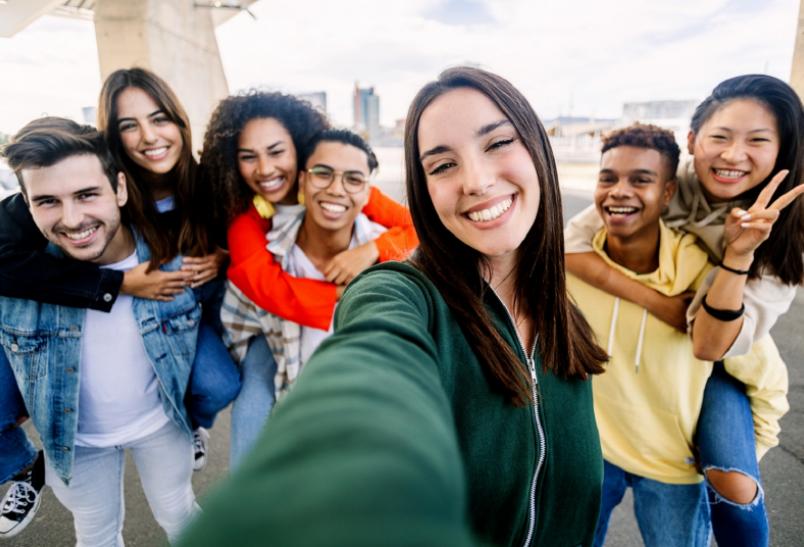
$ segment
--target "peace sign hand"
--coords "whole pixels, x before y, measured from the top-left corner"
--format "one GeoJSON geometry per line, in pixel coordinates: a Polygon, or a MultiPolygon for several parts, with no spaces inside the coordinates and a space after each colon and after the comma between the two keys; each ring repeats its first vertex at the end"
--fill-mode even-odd
{"type": "Polygon", "coordinates": [[[726,249],[730,256],[748,258],[752,258],[754,252],[770,235],[773,225],[778,218],[782,210],[793,202],[799,195],[804,194],[804,184],[800,184],[777,199],[771,204],[770,201],[780,184],[788,174],[789,170],[783,170],[776,174],[761,192],[752,206],[746,211],[735,207],[726,218],[724,234],[726,249]]]}

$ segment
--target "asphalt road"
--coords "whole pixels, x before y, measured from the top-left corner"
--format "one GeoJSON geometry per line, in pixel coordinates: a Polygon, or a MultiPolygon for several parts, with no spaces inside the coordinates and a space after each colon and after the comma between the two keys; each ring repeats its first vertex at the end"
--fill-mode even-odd
{"type": "MultiPolygon", "coordinates": [[[[771,450],[761,463],[761,468],[771,524],[771,545],[783,547],[801,546],[804,542],[804,438],[804,339],[801,323],[804,318],[804,292],[799,291],[793,306],[774,328],[772,333],[790,371],[790,411],[782,420],[781,446],[771,450]]],[[[32,524],[21,535],[1,543],[8,546],[29,547],[68,547],[75,543],[71,517],[47,489],[39,512],[32,524]]],[[[134,466],[129,461],[126,468],[125,501],[127,512],[124,533],[125,543],[130,546],[153,546],[166,544],[165,536],[152,518],[140,486],[134,466]]],[[[216,481],[225,476],[228,462],[229,414],[227,410],[220,416],[211,436],[209,461],[206,469],[194,475],[194,487],[202,505],[204,495],[216,481]]],[[[630,495],[615,511],[609,531],[607,545],[627,547],[642,545],[632,513],[630,495]]],[[[590,201],[585,196],[565,195],[565,211],[570,215],[584,207],[590,201]]],[[[2,486],[0,493],[4,493],[7,486],[2,486]]]]}

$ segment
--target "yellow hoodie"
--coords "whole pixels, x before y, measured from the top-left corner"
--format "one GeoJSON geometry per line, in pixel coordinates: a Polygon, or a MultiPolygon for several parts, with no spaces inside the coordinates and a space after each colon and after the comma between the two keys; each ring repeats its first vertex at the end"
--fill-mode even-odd
{"type": "MultiPolygon", "coordinates": [[[[705,384],[712,370],[712,363],[695,359],[689,337],[657,319],[635,304],[615,297],[568,275],[568,288],[596,334],[599,342],[611,356],[606,372],[593,380],[594,402],[604,459],[633,474],[671,484],[692,484],[702,480],[694,466],[692,442],[701,406],[705,384]]],[[[778,419],[786,410],[786,370],[771,340],[767,338],[757,342],[749,355],[725,361],[726,369],[747,385],[754,415],[755,430],[759,424],[763,434],[757,434],[758,453],[763,454],[770,446],[777,445],[778,419]],[[784,372],[783,382],[779,370],[784,372]]],[[[710,268],[706,253],[695,244],[695,235],[677,233],[660,222],[659,267],[653,273],[637,274],[613,262],[603,250],[606,238],[605,230],[598,231],[593,242],[594,250],[608,263],[630,277],[670,297],[699,287],[710,268]]]]}

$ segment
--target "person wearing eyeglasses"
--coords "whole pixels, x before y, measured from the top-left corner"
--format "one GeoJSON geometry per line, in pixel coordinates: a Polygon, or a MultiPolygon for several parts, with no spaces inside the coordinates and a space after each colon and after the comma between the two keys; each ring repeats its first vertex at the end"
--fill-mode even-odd
{"type": "MultiPolygon", "coordinates": [[[[370,186],[368,201],[362,212],[370,219],[388,228],[374,240],[337,254],[323,270],[326,280],[298,278],[283,270],[266,247],[266,235],[289,216],[275,214],[299,203],[299,173],[304,170],[309,141],[318,133],[331,127],[328,119],[308,102],[286,93],[252,90],[227,97],[219,103],[208,124],[200,161],[200,176],[213,186],[226,212],[230,260],[227,277],[255,306],[294,323],[327,331],[330,327],[335,307],[343,287],[353,276],[379,260],[402,260],[419,244],[408,209],[385,195],[375,186],[370,186]]],[[[231,422],[230,467],[235,469],[254,443],[273,407],[276,366],[270,348],[260,330],[236,334],[229,346],[242,371],[242,388],[232,407],[231,422]]]]}
{"type": "MultiPolygon", "coordinates": [[[[304,154],[307,160],[299,174],[300,205],[276,205],[272,229],[267,235],[268,249],[286,273],[301,278],[324,280],[326,267],[337,254],[369,243],[386,231],[385,227],[370,220],[361,210],[368,202],[370,191],[369,177],[379,164],[368,144],[358,135],[348,130],[326,129],[317,134],[309,143],[304,154]]],[[[331,334],[331,328],[323,329],[298,323],[262,309],[230,281],[224,299],[221,316],[227,335],[226,339],[236,359],[244,359],[249,340],[257,333],[263,334],[277,364],[273,390],[277,398],[291,386],[304,364],[323,340],[331,334]]]]}

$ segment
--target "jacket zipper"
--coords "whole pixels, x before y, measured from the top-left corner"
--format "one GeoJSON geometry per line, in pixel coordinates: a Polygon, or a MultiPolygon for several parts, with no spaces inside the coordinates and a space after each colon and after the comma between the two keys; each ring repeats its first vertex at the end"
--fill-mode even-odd
{"type": "Polygon", "coordinates": [[[546,446],[546,440],[538,411],[538,381],[535,370],[535,361],[534,357],[537,344],[537,336],[534,340],[530,353],[526,353],[524,344],[516,328],[516,324],[511,313],[493,289],[495,295],[507,312],[510,323],[513,328],[520,350],[525,357],[532,382],[533,412],[533,425],[539,446],[539,452],[529,491],[528,528],[523,546],[528,547],[532,541],[536,518],[535,511],[537,479],[545,458],[546,446]]]}

